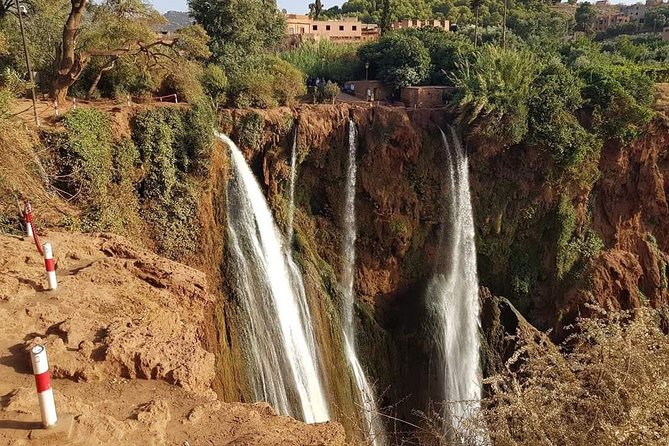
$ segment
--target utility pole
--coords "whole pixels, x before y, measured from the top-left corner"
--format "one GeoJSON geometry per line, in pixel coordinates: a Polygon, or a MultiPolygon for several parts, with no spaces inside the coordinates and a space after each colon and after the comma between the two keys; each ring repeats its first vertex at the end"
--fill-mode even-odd
{"type": "Polygon", "coordinates": [[[33,73],[27,43],[23,21],[23,12],[22,8],[20,4],[20,0],[15,0],[16,4],[22,38],[27,69],[28,69],[30,84],[31,82],[31,91],[35,124],[40,128],[39,118],[36,105],[36,93],[33,73]]]}

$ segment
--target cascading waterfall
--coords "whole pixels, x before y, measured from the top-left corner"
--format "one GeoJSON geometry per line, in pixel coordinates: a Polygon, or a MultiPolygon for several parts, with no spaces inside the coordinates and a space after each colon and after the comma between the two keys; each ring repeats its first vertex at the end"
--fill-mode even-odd
{"type": "Polygon", "coordinates": [[[343,294],[343,329],[346,357],[351,367],[356,384],[359,390],[366,432],[368,438],[373,446],[383,446],[386,442],[383,427],[378,417],[378,411],[373,391],[357,358],[355,340],[355,331],[353,319],[354,297],[355,244],[357,236],[355,210],[355,198],[357,167],[356,163],[357,147],[357,130],[354,122],[349,120],[349,145],[344,210],[344,238],[342,248],[342,275],[341,286],[343,294]]]}
{"type": "MultiPolygon", "coordinates": [[[[480,408],[481,384],[479,361],[479,349],[480,307],[478,289],[474,225],[469,186],[468,160],[455,130],[451,127],[452,148],[443,130],[441,134],[448,161],[447,173],[451,191],[448,223],[447,228],[451,230],[446,250],[443,256],[445,265],[435,274],[428,287],[428,300],[435,307],[441,328],[439,343],[442,350],[444,365],[444,399],[449,402],[449,412],[451,425],[457,429],[461,427],[461,422],[475,413],[480,408]]],[[[485,445],[485,439],[480,442],[485,445]]]]}
{"type": "Polygon", "coordinates": [[[292,244],[294,231],[293,226],[295,207],[294,202],[297,162],[297,138],[298,134],[296,129],[294,136],[291,153],[291,174],[289,188],[289,208],[287,228],[288,234],[287,238],[288,246],[292,244]]]}
{"type": "Polygon", "coordinates": [[[248,319],[245,327],[252,369],[251,378],[256,400],[269,402],[282,414],[299,418],[308,423],[329,421],[329,413],[319,371],[312,325],[301,275],[285,248],[267,203],[258,183],[239,149],[226,135],[218,134],[219,138],[230,148],[233,172],[228,191],[228,235],[237,279],[236,288],[248,319]]]}

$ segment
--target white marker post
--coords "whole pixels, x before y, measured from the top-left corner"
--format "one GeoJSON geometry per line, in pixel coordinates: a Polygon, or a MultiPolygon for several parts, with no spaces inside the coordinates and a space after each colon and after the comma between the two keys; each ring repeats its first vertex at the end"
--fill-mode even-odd
{"type": "Polygon", "coordinates": [[[57,280],[55,268],[55,262],[53,257],[53,253],[51,243],[43,243],[43,248],[45,264],[46,269],[49,288],[50,291],[56,290],[58,285],[57,280]]]}
{"type": "Polygon", "coordinates": [[[55,116],[58,117],[60,116],[59,109],[58,100],[54,100],[54,102],[55,116]]]}
{"type": "Polygon", "coordinates": [[[48,365],[46,349],[43,345],[36,345],[31,350],[31,360],[36,383],[42,421],[43,426],[47,428],[55,426],[58,420],[55,405],[51,383],[51,378],[48,365]]]}
{"type": "Polygon", "coordinates": [[[33,236],[33,220],[32,207],[30,203],[29,202],[25,204],[24,216],[26,229],[26,233],[27,237],[32,238],[33,236]]]}
{"type": "Polygon", "coordinates": [[[76,110],[77,108],[77,99],[75,98],[73,98],[73,109],[76,110]]]}

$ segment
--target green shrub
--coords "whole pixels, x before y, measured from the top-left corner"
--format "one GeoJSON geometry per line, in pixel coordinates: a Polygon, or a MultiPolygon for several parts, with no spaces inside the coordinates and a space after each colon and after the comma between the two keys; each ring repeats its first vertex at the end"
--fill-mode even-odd
{"type": "Polygon", "coordinates": [[[473,61],[465,60],[458,64],[458,70],[453,76],[453,83],[460,89],[452,102],[457,111],[459,123],[472,126],[473,133],[510,145],[519,143],[528,132],[528,102],[531,86],[536,77],[538,64],[534,56],[530,52],[505,49],[486,45],[476,53],[473,61]]]}
{"type": "Polygon", "coordinates": [[[199,246],[200,228],[198,221],[198,192],[196,186],[185,182],[179,182],[172,188],[167,196],[145,202],[143,213],[145,219],[153,229],[152,234],[157,246],[158,253],[173,259],[181,259],[196,252],[199,246]]]}
{"type": "Polygon", "coordinates": [[[378,79],[394,89],[398,89],[419,84],[426,80],[430,74],[430,54],[421,41],[415,36],[402,33],[392,33],[384,36],[379,40],[361,47],[358,52],[360,59],[370,63],[370,70],[378,79]]]}
{"type": "Polygon", "coordinates": [[[593,150],[599,150],[600,146],[598,139],[579,124],[574,114],[582,105],[581,89],[584,83],[558,60],[554,60],[542,69],[531,86],[529,104],[529,141],[547,150],[558,165],[563,168],[577,167],[586,160],[588,153],[593,150]]]}
{"type": "Polygon", "coordinates": [[[226,96],[229,85],[228,79],[222,67],[214,64],[209,64],[204,70],[201,79],[202,85],[206,94],[211,97],[216,106],[223,104],[226,100],[226,96]]]}
{"type": "Polygon", "coordinates": [[[341,91],[339,85],[333,82],[328,81],[320,86],[317,92],[317,98],[319,102],[334,103],[338,95],[341,91]]]}
{"type": "Polygon", "coordinates": [[[165,93],[170,92],[176,93],[180,101],[194,103],[203,100],[205,96],[205,92],[202,84],[200,81],[203,75],[203,69],[199,63],[191,61],[183,61],[177,65],[172,67],[171,71],[166,75],[162,82],[160,90],[165,93]]]}
{"type": "Polygon", "coordinates": [[[364,76],[364,69],[361,62],[356,53],[359,47],[357,44],[338,44],[324,39],[316,42],[310,41],[302,43],[299,47],[280,54],[281,58],[291,64],[307,76],[314,78],[322,78],[341,83],[364,76]]]}
{"type": "Polygon", "coordinates": [[[558,280],[562,280],[566,278],[568,274],[572,272],[578,264],[583,265],[588,261],[598,255],[604,247],[603,242],[598,234],[589,228],[585,227],[582,231],[577,231],[577,221],[576,210],[567,197],[563,196],[560,201],[556,211],[557,233],[556,260],[556,276],[558,280]]]}
{"type": "Polygon", "coordinates": [[[10,116],[12,108],[15,98],[14,94],[9,89],[5,88],[0,88],[0,118],[6,118],[10,116]]]}
{"type": "Polygon", "coordinates": [[[177,182],[177,151],[180,155],[182,151],[178,143],[178,134],[183,131],[182,113],[170,108],[160,108],[141,113],[137,117],[134,124],[133,136],[141,157],[145,172],[140,188],[142,198],[151,199],[164,198],[170,195],[171,189],[177,182]]]}
{"type": "Polygon", "coordinates": [[[306,87],[303,73],[286,61],[279,59],[274,59],[272,67],[272,74],[274,81],[274,96],[281,105],[289,106],[294,105],[296,98],[306,94],[306,87]]]}
{"type": "Polygon", "coordinates": [[[68,163],[71,167],[74,181],[82,187],[82,198],[96,201],[101,199],[107,195],[107,188],[112,178],[112,134],[111,123],[108,115],[104,113],[91,108],[80,108],[65,115],[63,123],[67,131],[68,163]]]}
{"type": "Polygon", "coordinates": [[[260,148],[265,121],[263,116],[255,112],[251,112],[241,117],[238,129],[238,139],[242,147],[248,147],[256,150],[260,148]]]}

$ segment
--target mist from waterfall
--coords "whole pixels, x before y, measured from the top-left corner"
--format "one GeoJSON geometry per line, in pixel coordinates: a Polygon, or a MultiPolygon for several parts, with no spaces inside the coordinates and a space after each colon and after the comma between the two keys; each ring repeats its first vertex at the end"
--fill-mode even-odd
{"type": "Polygon", "coordinates": [[[328,421],[330,417],[318,365],[318,354],[315,346],[312,323],[301,274],[285,247],[261,188],[239,149],[226,135],[218,134],[219,138],[230,148],[232,171],[227,197],[228,224],[227,228],[232,265],[236,272],[232,276],[239,301],[246,316],[244,331],[250,363],[250,379],[256,401],[268,401],[280,414],[293,416],[308,423],[328,421]]]}
{"type": "Polygon", "coordinates": [[[345,186],[344,205],[344,234],[342,246],[342,270],[341,287],[343,295],[342,321],[345,353],[352,370],[355,382],[359,390],[364,421],[367,438],[373,446],[383,446],[386,442],[383,425],[379,419],[379,414],[373,390],[369,383],[356,354],[356,340],[354,323],[353,319],[354,303],[355,246],[357,235],[355,209],[357,170],[356,158],[357,154],[357,131],[354,121],[349,120],[349,139],[348,162],[345,186]]]}
{"type": "MultiPolygon", "coordinates": [[[[461,426],[461,422],[477,412],[480,407],[481,392],[480,353],[479,337],[480,325],[480,313],[473,214],[470,197],[468,160],[456,131],[450,128],[452,146],[442,130],[441,135],[448,162],[447,175],[450,193],[446,229],[440,238],[441,257],[443,261],[428,286],[428,302],[436,311],[441,331],[438,337],[438,342],[444,362],[443,366],[444,380],[443,397],[448,403],[448,418],[452,426],[457,429],[461,426]]],[[[486,444],[485,440],[481,438],[481,444],[486,444]]]]}

